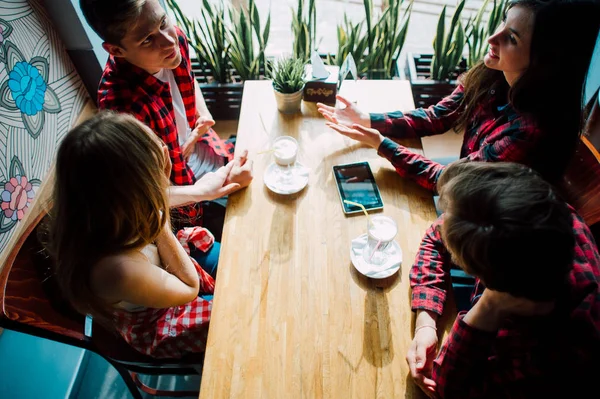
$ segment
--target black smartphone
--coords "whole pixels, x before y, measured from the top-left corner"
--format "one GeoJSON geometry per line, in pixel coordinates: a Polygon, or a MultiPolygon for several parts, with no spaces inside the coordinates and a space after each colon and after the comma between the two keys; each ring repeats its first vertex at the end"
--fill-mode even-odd
{"type": "Polygon", "coordinates": [[[383,202],[378,188],[368,162],[360,162],[358,163],[346,164],[333,166],[333,171],[340,198],[342,203],[343,210],[345,214],[353,214],[359,212],[363,210],[358,206],[345,203],[344,200],[347,200],[362,204],[365,208],[369,210],[383,209],[383,202]]]}

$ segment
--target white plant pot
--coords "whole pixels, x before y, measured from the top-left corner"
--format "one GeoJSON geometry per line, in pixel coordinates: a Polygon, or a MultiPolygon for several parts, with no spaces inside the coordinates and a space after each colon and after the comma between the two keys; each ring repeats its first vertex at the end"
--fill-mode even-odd
{"type": "Polygon", "coordinates": [[[294,93],[281,93],[275,90],[274,91],[276,99],[277,105],[278,110],[283,113],[294,113],[299,112],[301,108],[301,104],[303,93],[303,86],[300,90],[294,93]]]}

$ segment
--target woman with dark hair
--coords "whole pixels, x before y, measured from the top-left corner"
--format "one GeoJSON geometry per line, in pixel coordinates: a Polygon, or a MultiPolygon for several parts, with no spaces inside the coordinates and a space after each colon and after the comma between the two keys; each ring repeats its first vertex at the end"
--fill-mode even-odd
{"type": "Polygon", "coordinates": [[[388,138],[408,138],[442,134],[450,129],[465,130],[460,157],[478,161],[512,161],[530,166],[551,182],[556,182],[562,175],[575,149],[581,130],[582,90],[600,24],[600,5],[597,1],[581,0],[513,0],[508,3],[503,22],[495,34],[488,39],[490,48],[484,59],[460,79],[460,83],[453,93],[434,106],[405,113],[399,111],[382,114],[367,114],[342,97],[337,97],[346,107],[342,109],[318,103],[318,109],[328,121],[327,125],[342,134],[377,149],[379,154],[390,160],[400,175],[412,179],[425,188],[435,191],[437,180],[445,166],[409,150],[388,138]]]}

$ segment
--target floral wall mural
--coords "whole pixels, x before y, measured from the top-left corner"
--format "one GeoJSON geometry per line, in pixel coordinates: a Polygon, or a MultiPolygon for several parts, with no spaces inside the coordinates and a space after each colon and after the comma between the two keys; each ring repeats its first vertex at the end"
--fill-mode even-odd
{"type": "Polygon", "coordinates": [[[44,8],[38,0],[2,0],[0,4],[0,252],[4,249],[10,237],[35,200],[37,192],[52,163],[58,144],[76,120],[88,98],[84,88],[44,8]]]}

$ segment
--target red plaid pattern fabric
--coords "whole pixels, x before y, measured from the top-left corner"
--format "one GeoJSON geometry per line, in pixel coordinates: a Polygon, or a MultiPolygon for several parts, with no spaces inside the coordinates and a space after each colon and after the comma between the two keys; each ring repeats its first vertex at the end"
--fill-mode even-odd
{"type": "MultiPolygon", "coordinates": [[[[498,106],[495,91],[491,89],[489,102],[479,107],[472,122],[467,126],[461,151],[460,157],[475,161],[495,161],[517,162],[531,167],[537,170],[537,157],[536,150],[543,134],[533,119],[528,116],[519,114],[509,105],[498,106]]],[[[452,94],[437,104],[425,109],[417,109],[407,113],[398,111],[387,113],[371,113],[371,125],[385,136],[393,138],[413,138],[441,134],[451,129],[463,111],[464,88],[460,84],[452,94]]],[[[386,137],[379,148],[378,154],[390,160],[400,175],[411,179],[428,190],[435,190],[437,180],[445,166],[414,152],[386,137]]],[[[552,161],[542,157],[539,163],[552,161]]]]}
{"type": "MultiPolygon", "coordinates": [[[[589,389],[596,389],[587,376],[597,378],[600,347],[600,256],[595,242],[588,228],[580,217],[573,211],[573,229],[576,237],[575,258],[564,294],[558,302],[554,313],[546,317],[508,320],[497,333],[489,333],[472,328],[463,321],[466,311],[459,314],[434,363],[432,377],[437,384],[438,393],[444,398],[516,398],[555,397],[558,392],[568,394],[560,397],[579,397],[589,389]]],[[[441,217],[426,233],[410,274],[412,293],[411,308],[429,310],[441,315],[443,311],[451,261],[439,232],[441,217]]],[[[474,305],[486,288],[478,279],[471,300],[474,305]]]]}
{"type": "MultiPolygon", "coordinates": [[[[194,300],[184,305],[165,309],[148,308],[144,310],[132,312],[119,309],[113,310],[113,316],[116,329],[126,342],[140,353],[158,358],[179,358],[190,353],[204,352],[205,348],[212,307],[212,300],[207,300],[197,296],[194,300]]],[[[215,281],[209,274],[204,271],[194,259],[190,257],[198,273],[200,284],[200,293],[214,294],[215,281]]],[[[202,235],[202,242],[207,237],[206,232],[212,237],[206,229],[196,228],[198,230],[185,232],[178,232],[177,237],[181,240],[185,237],[189,237],[192,243],[205,252],[210,247],[198,241],[198,235],[202,235]]],[[[186,250],[189,254],[189,248],[186,242],[186,250]]]]}
{"type": "MultiPolygon", "coordinates": [[[[172,164],[171,182],[176,185],[187,185],[194,184],[196,178],[184,159],[178,140],[178,135],[169,84],[159,80],[146,71],[130,63],[122,58],[110,56],[105,67],[98,90],[98,105],[100,109],[108,109],[131,114],[152,129],[163,141],[167,145],[172,164]]],[[[190,129],[195,127],[197,116],[194,75],[191,69],[188,42],[185,34],[177,27],[180,51],[182,56],[182,60],[179,66],[172,70],[183,100],[190,129]]],[[[199,139],[206,143],[219,155],[225,157],[229,160],[233,159],[234,145],[221,140],[212,128],[199,139]]],[[[181,216],[194,225],[198,225],[202,212],[200,205],[181,208],[181,216]]]]}
{"type": "Polygon", "coordinates": [[[182,246],[188,255],[190,254],[190,251],[188,243],[192,243],[198,249],[206,253],[212,246],[214,242],[214,237],[212,233],[208,230],[201,227],[196,226],[194,227],[187,227],[182,229],[177,232],[177,237],[182,246]]]}

